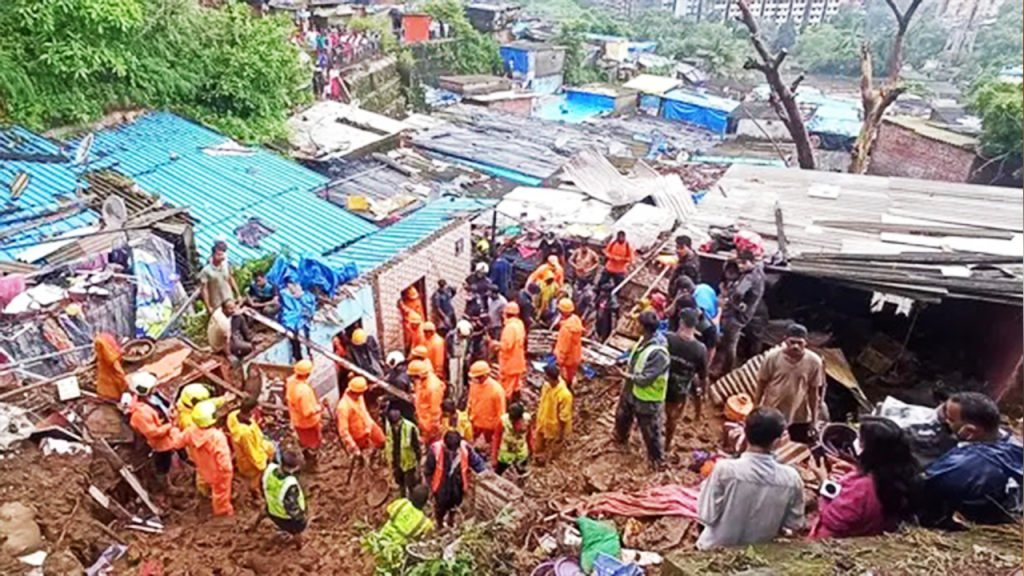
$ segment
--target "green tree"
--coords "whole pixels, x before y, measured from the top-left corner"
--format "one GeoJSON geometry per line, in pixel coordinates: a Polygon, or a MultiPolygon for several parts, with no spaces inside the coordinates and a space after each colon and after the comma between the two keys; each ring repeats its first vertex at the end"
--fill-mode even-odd
{"type": "Polygon", "coordinates": [[[300,63],[298,48],[287,40],[293,29],[287,17],[253,18],[245,5],[233,4],[221,9],[202,8],[193,0],[3,0],[0,4],[0,121],[21,123],[38,130],[58,125],[88,122],[111,110],[135,106],[171,109],[208,123],[241,141],[265,142],[283,135],[288,112],[308,94],[301,87],[310,78],[308,68],[300,63]]]}
{"type": "Polygon", "coordinates": [[[657,43],[657,53],[673,59],[694,58],[702,60],[708,72],[728,76],[736,76],[741,70],[746,54],[746,45],[743,35],[735,29],[718,22],[704,21],[697,23],[667,17],[663,11],[648,11],[640,14],[633,24],[634,37],[641,40],[653,41],[657,43]]]}
{"type": "Polygon", "coordinates": [[[587,46],[584,35],[589,31],[589,24],[583,20],[573,20],[562,24],[553,43],[566,48],[564,71],[564,82],[572,86],[576,86],[601,80],[601,72],[586,62],[587,52],[587,46]]]}
{"type": "MultiPolygon", "coordinates": [[[[897,24],[884,0],[867,0],[862,8],[849,5],[844,6],[829,23],[824,23],[808,28],[797,42],[796,55],[799,62],[810,72],[843,75],[857,75],[859,71],[859,46],[867,41],[873,55],[873,68],[876,75],[885,75],[897,30],[897,24]]],[[[903,62],[918,68],[927,61],[940,56],[949,32],[937,16],[937,4],[925,4],[911,22],[904,40],[903,62]]]]}
{"type": "Polygon", "coordinates": [[[1024,13],[1024,0],[1006,0],[999,8],[996,18],[981,28],[976,38],[973,50],[969,58],[968,70],[972,77],[979,74],[981,70],[996,70],[1007,65],[1018,65],[1024,63],[1024,13]]]}
{"type": "Polygon", "coordinates": [[[497,41],[489,35],[484,35],[474,29],[465,14],[463,4],[458,0],[428,0],[421,8],[434,19],[449,24],[456,42],[441,44],[438,50],[447,67],[459,74],[489,74],[501,72],[503,66],[497,41]]]}
{"type": "Polygon", "coordinates": [[[1022,155],[1024,145],[1024,89],[1023,85],[992,80],[979,85],[972,94],[971,109],[981,116],[983,129],[982,138],[983,151],[989,158],[1009,154],[1022,155]]]}

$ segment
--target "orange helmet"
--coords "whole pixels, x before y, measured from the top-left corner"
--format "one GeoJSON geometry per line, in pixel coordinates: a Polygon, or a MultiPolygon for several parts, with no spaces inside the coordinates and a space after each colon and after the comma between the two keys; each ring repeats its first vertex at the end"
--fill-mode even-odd
{"type": "Polygon", "coordinates": [[[486,361],[480,360],[473,363],[470,368],[469,372],[469,376],[474,378],[484,376],[490,374],[490,366],[486,361]]]}
{"type": "Polygon", "coordinates": [[[427,359],[429,355],[429,349],[424,345],[418,345],[413,347],[409,354],[410,359],[427,359]]]}
{"type": "Polygon", "coordinates": [[[349,381],[348,385],[347,390],[356,393],[361,393],[365,392],[368,388],[367,382],[365,378],[360,376],[355,376],[349,381]]]}
{"type": "Polygon", "coordinates": [[[419,296],[417,288],[414,286],[410,286],[405,293],[406,297],[410,299],[415,299],[419,296]]]}
{"type": "Polygon", "coordinates": [[[520,313],[520,308],[517,302],[511,302],[507,304],[504,312],[505,316],[518,316],[520,313]]]}
{"type": "Polygon", "coordinates": [[[367,334],[362,328],[358,328],[353,331],[351,338],[352,345],[361,346],[367,342],[367,334]]]}
{"type": "Polygon", "coordinates": [[[417,312],[413,311],[409,313],[408,320],[411,324],[418,324],[422,323],[422,316],[417,312]]]}
{"type": "Polygon", "coordinates": [[[424,332],[436,332],[436,327],[434,323],[429,321],[423,323],[422,328],[424,332]]]}
{"type": "Polygon", "coordinates": [[[563,298],[558,301],[557,308],[559,311],[567,314],[571,314],[575,309],[574,303],[571,299],[567,298],[563,298]]]}
{"type": "Polygon", "coordinates": [[[426,375],[430,373],[431,369],[429,362],[425,360],[414,360],[409,363],[407,370],[408,375],[413,377],[426,375]]]}
{"type": "Polygon", "coordinates": [[[555,255],[549,255],[547,259],[547,262],[554,266],[560,265],[559,258],[555,255]]]}
{"type": "Polygon", "coordinates": [[[293,368],[294,374],[301,376],[307,376],[312,373],[313,365],[313,361],[305,359],[298,361],[293,368]]]}

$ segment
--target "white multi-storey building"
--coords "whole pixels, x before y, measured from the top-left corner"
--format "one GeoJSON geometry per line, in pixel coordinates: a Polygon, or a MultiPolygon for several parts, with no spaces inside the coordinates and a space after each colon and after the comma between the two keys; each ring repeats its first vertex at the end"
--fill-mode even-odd
{"type": "MultiPolygon", "coordinates": [[[[814,24],[830,20],[842,6],[857,0],[750,0],[749,4],[753,13],[763,20],[774,20],[778,25],[790,20],[799,24],[814,24]]],[[[735,0],[676,0],[674,12],[675,17],[697,20],[735,18],[739,16],[739,9],[735,0]]]]}

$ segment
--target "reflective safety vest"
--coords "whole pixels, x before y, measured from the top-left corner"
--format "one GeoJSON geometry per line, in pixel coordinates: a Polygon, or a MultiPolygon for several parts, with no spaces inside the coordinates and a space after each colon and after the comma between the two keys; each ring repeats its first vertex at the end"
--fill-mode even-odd
{"type": "MultiPolygon", "coordinates": [[[[411,439],[416,426],[404,418],[400,420],[399,429],[399,448],[400,452],[399,465],[400,470],[404,472],[415,469],[417,464],[415,452],[413,451],[411,439]]],[[[389,467],[394,466],[393,457],[394,452],[393,431],[390,421],[385,421],[385,434],[386,438],[385,449],[385,454],[389,467]]]]}
{"type": "Polygon", "coordinates": [[[433,524],[423,511],[415,507],[410,500],[403,498],[389,505],[387,511],[390,518],[381,530],[381,535],[404,542],[421,536],[433,528],[433,524]]]}
{"type": "MultiPolygon", "coordinates": [[[[633,384],[633,396],[639,400],[649,402],[664,402],[666,397],[669,372],[667,368],[663,373],[659,375],[651,385],[643,387],[633,384]]],[[[632,348],[629,364],[630,377],[642,373],[646,362],[655,351],[660,351],[667,355],[669,354],[667,347],[653,344],[649,344],[639,351],[640,340],[632,348]]]]}
{"type": "MultiPolygon", "coordinates": [[[[435,457],[435,469],[431,479],[431,490],[434,495],[438,493],[444,479],[444,474],[445,464],[444,460],[445,456],[443,441],[437,441],[430,447],[435,457]]],[[[463,440],[460,446],[458,453],[459,457],[459,461],[456,465],[461,476],[463,491],[468,490],[469,482],[469,444],[463,440]]],[[[455,473],[454,467],[451,474],[455,473]]]]}
{"type": "Polygon", "coordinates": [[[498,462],[507,464],[520,463],[525,462],[529,456],[529,447],[527,441],[527,436],[531,420],[531,416],[528,412],[523,415],[523,428],[521,432],[515,430],[508,414],[507,413],[501,416],[503,430],[497,458],[498,462]]]}
{"type": "Polygon", "coordinates": [[[301,510],[305,511],[306,506],[303,492],[295,475],[288,475],[282,478],[275,473],[279,468],[279,464],[269,464],[263,473],[262,483],[268,512],[270,516],[286,520],[292,518],[285,509],[284,500],[289,489],[294,485],[298,490],[298,503],[301,510]]]}

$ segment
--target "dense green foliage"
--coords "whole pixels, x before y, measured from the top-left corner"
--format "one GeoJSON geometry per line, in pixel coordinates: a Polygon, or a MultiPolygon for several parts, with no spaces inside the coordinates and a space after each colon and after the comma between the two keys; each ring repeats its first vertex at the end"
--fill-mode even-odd
{"type": "Polygon", "coordinates": [[[1024,87],[1019,84],[1007,83],[994,80],[979,85],[972,93],[971,107],[974,112],[981,116],[983,125],[982,144],[984,153],[990,157],[1008,154],[1021,155],[1024,150],[1024,87]]]}
{"type": "Polygon", "coordinates": [[[567,85],[576,86],[603,80],[601,71],[586,62],[587,52],[587,45],[585,41],[585,35],[590,32],[589,25],[582,20],[575,20],[562,24],[554,41],[558,45],[566,48],[564,71],[564,80],[567,85]]]}
{"type": "MultiPolygon", "coordinates": [[[[850,6],[842,8],[830,22],[809,27],[797,40],[795,52],[799,62],[810,72],[843,75],[859,75],[859,46],[866,41],[871,48],[875,75],[885,74],[897,29],[896,19],[883,0],[867,0],[863,9],[850,6]]],[[[937,4],[927,2],[915,13],[905,38],[903,63],[919,69],[926,61],[940,57],[948,32],[939,21],[936,14],[937,4]]]]}
{"type": "Polygon", "coordinates": [[[434,19],[449,24],[456,42],[441,44],[438,48],[439,53],[448,68],[457,74],[485,74],[500,73],[503,66],[497,41],[492,36],[482,34],[473,28],[465,14],[462,3],[458,0],[428,0],[420,8],[434,19]]]}
{"type": "Polygon", "coordinates": [[[968,60],[968,70],[971,77],[978,75],[982,71],[996,71],[1005,65],[1018,65],[1024,63],[1024,33],[1024,0],[1006,0],[999,8],[996,18],[984,26],[978,33],[973,50],[968,60]]]}
{"type": "Polygon", "coordinates": [[[112,110],[134,107],[168,108],[207,123],[242,141],[263,142],[282,136],[289,111],[304,98],[303,83],[309,81],[309,70],[300,63],[298,48],[286,40],[293,28],[286,17],[252,18],[246,5],[233,3],[221,9],[201,8],[195,0],[0,0],[0,121],[21,123],[35,129],[91,121],[112,110]]]}
{"type": "Polygon", "coordinates": [[[718,22],[704,21],[698,23],[667,17],[663,11],[649,11],[640,14],[632,24],[634,38],[658,42],[657,53],[667,57],[677,59],[689,58],[701,60],[707,72],[727,76],[733,76],[739,73],[748,54],[748,45],[743,31],[718,22]]]}

